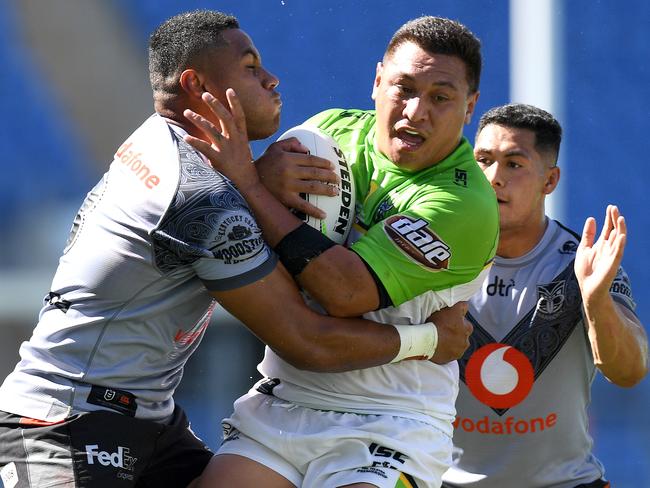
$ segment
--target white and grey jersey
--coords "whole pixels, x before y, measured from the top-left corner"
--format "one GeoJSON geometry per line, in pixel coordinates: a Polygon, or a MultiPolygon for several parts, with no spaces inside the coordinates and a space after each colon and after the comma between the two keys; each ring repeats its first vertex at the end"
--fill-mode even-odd
{"type": "MultiPolygon", "coordinates": [[[[480,291],[470,301],[469,316],[474,328],[468,351],[459,362],[461,383],[457,404],[454,439],[459,456],[457,467],[462,471],[488,476],[480,481],[448,482],[449,486],[520,488],[552,487],[569,488],[598,479],[605,473],[603,467],[592,453],[592,440],[588,432],[587,408],[590,402],[590,390],[596,371],[584,322],[581,295],[573,268],[579,237],[555,221],[551,221],[540,243],[525,256],[513,259],[497,257],[480,291]]],[[[631,310],[635,308],[628,277],[621,267],[610,289],[611,297],[631,310]]]]}
{"type": "Polygon", "coordinates": [[[142,418],[164,420],[173,412],[173,394],[181,379],[184,364],[199,344],[216,303],[209,292],[239,288],[272,272],[278,260],[263,241],[261,232],[243,198],[226,178],[213,170],[193,148],[183,141],[184,131],[154,114],[120,146],[108,171],[87,196],[74,221],[73,228],[31,338],[20,347],[21,360],[0,388],[0,410],[42,420],[57,421],[79,411],[107,409],[142,418]]]}

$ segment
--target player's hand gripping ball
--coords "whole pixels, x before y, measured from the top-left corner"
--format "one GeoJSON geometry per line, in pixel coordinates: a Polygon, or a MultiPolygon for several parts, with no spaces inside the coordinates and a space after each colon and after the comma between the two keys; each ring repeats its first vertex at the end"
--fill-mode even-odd
{"type": "Polygon", "coordinates": [[[354,221],[355,198],[353,177],[346,159],[335,140],[317,128],[305,125],[300,125],[290,129],[280,136],[278,140],[294,137],[301,143],[308,148],[311,154],[328,160],[334,163],[336,172],[340,178],[340,193],[335,196],[327,196],[311,194],[301,194],[309,203],[324,211],[327,215],[325,219],[319,219],[303,214],[298,214],[308,225],[319,230],[338,244],[344,244],[351,229],[354,221]]]}

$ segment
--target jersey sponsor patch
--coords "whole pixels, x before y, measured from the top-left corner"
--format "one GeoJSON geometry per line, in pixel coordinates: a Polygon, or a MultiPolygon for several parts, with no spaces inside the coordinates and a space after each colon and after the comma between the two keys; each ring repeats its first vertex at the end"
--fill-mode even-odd
{"type": "Polygon", "coordinates": [[[470,340],[470,345],[459,362],[460,377],[475,398],[492,409],[497,415],[502,416],[512,407],[524,400],[530,392],[534,383],[562,348],[582,319],[582,301],[572,262],[550,282],[536,285],[537,299],[534,308],[528,311],[504,338],[498,341],[485,329],[470,312],[467,317],[474,327],[470,340]]]}
{"type": "Polygon", "coordinates": [[[134,395],[127,391],[102,387],[93,385],[87,399],[88,403],[104,407],[134,418],[137,408],[136,399],[134,395]]]}
{"type": "Polygon", "coordinates": [[[210,248],[215,258],[223,261],[227,264],[235,264],[250,259],[263,251],[265,247],[261,232],[253,218],[249,215],[244,213],[233,214],[224,219],[217,228],[214,240],[215,244],[210,248]]]}
{"type": "Polygon", "coordinates": [[[427,221],[421,218],[417,219],[402,215],[394,215],[384,221],[384,229],[386,233],[402,252],[420,264],[434,270],[448,269],[451,255],[450,247],[432,231],[429,229],[427,221]]]}

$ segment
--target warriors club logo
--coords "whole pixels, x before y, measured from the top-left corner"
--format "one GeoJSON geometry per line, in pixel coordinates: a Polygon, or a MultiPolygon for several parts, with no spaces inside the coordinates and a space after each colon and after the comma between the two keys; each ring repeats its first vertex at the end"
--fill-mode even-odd
{"type": "Polygon", "coordinates": [[[465,371],[465,380],[469,389],[476,398],[483,403],[495,409],[505,409],[513,407],[525,399],[533,386],[534,378],[534,370],[529,360],[523,353],[511,346],[500,343],[490,343],[475,351],[467,363],[465,371]]]}

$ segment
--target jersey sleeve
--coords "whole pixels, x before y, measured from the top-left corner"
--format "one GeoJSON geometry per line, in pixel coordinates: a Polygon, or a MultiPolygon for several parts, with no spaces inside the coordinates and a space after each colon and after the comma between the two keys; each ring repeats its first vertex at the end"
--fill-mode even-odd
{"type": "Polygon", "coordinates": [[[163,273],[169,273],[182,266],[191,266],[209,290],[220,291],[242,287],[256,281],[270,273],[277,265],[277,257],[264,241],[261,231],[244,199],[228,180],[205,164],[192,148],[183,143],[179,145],[181,164],[181,176],[178,190],[170,207],[158,227],[153,233],[156,265],[163,273]]]}
{"type": "Polygon", "coordinates": [[[630,279],[624,269],[620,266],[610,288],[610,294],[615,301],[621,304],[633,312],[636,310],[636,303],[633,297],[632,292],[630,279]]]}
{"type": "Polygon", "coordinates": [[[496,248],[496,223],[492,217],[492,212],[473,212],[471,208],[462,210],[458,201],[445,202],[440,199],[425,206],[412,208],[389,217],[375,224],[350,247],[372,268],[382,282],[393,302],[397,306],[427,291],[440,291],[469,283],[476,279],[482,271],[490,265],[496,248]]]}

